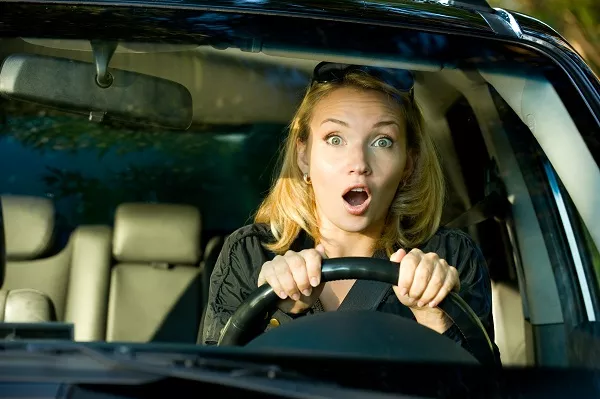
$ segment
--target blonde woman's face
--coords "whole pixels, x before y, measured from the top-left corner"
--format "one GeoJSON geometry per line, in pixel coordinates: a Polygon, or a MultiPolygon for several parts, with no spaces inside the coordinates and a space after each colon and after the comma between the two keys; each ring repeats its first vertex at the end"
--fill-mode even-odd
{"type": "Polygon", "coordinates": [[[310,123],[310,134],[307,143],[298,143],[298,164],[303,173],[308,173],[315,195],[317,210],[322,229],[339,229],[345,232],[379,233],[384,224],[387,213],[399,185],[411,166],[407,156],[405,122],[398,105],[392,102],[385,94],[374,91],[367,91],[346,87],[336,89],[318,102],[314,109],[310,123]]]}

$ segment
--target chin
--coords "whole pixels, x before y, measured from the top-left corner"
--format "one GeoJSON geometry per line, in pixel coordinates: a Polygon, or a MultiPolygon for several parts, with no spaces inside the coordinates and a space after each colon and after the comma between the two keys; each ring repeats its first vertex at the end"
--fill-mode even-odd
{"type": "Polygon", "coordinates": [[[341,229],[347,232],[358,233],[362,232],[368,229],[373,222],[370,218],[363,216],[346,216],[340,220],[335,224],[341,229]]]}

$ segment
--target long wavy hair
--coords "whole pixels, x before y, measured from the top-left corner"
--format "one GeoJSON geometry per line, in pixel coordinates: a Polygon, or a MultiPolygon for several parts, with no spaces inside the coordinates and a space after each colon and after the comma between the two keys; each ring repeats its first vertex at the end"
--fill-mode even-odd
{"type": "Polygon", "coordinates": [[[280,170],[274,181],[268,194],[258,209],[254,222],[268,224],[276,241],[264,244],[267,249],[278,254],[286,252],[302,230],[306,231],[316,242],[320,241],[319,227],[313,188],[304,182],[302,172],[297,163],[297,142],[307,143],[310,133],[310,122],[314,108],[319,101],[333,91],[341,87],[351,87],[363,90],[373,90],[386,94],[390,100],[399,103],[403,118],[406,122],[407,150],[412,162],[412,172],[399,186],[387,214],[385,226],[374,250],[383,249],[390,255],[400,246],[406,249],[415,247],[431,238],[439,228],[445,193],[444,179],[436,149],[432,140],[425,130],[422,114],[413,97],[364,72],[354,71],[346,75],[344,79],[336,82],[312,83],[308,88],[302,101],[291,122],[288,135],[283,145],[279,160],[280,170]]]}

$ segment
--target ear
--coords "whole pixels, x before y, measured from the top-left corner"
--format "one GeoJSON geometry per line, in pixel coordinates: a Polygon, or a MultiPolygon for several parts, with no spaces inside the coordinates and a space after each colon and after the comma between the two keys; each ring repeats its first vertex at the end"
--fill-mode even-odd
{"type": "Polygon", "coordinates": [[[297,153],[297,162],[298,166],[303,173],[309,173],[309,165],[308,148],[307,141],[304,142],[298,139],[296,143],[297,153]]]}

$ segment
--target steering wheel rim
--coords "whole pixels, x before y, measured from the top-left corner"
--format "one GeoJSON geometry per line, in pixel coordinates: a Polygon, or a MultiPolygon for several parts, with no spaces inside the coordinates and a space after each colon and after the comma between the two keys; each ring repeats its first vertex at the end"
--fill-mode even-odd
{"type": "MultiPolygon", "coordinates": [[[[248,297],[238,308],[229,320],[222,331],[218,344],[220,346],[228,345],[237,346],[242,346],[255,337],[249,336],[249,332],[255,330],[251,328],[260,320],[264,319],[264,314],[274,307],[280,299],[268,284],[264,284],[254,291],[248,297]]],[[[399,277],[399,263],[384,259],[364,257],[344,257],[342,258],[322,259],[321,282],[326,282],[347,279],[360,279],[376,281],[396,285],[399,277]]],[[[495,363],[495,352],[491,341],[480,319],[464,300],[456,292],[452,292],[437,306],[454,322],[468,342],[469,337],[481,340],[489,351],[489,358],[479,359],[483,363],[495,363]]]]}

